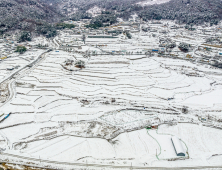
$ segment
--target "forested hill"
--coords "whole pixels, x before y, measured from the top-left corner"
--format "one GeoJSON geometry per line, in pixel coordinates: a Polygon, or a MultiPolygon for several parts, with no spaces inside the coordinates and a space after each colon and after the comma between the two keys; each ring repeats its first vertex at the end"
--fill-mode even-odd
{"type": "Polygon", "coordinates": [[[48,5],[39,0],[0,0],[0,33],[14,29],[19,29],[24,30],[31,31],[35,29],[36,25],[40,24],[44,22],[54,22],[63,16],[56,10],[56,9],[51,6],[48,5]]]}
{"type": "Polygon", "coordinates": [[[44,26],[50,23],[58,22],[62,19],[68,20],[69,19],[75,20],[86,19],[92,19],[90,26],[94,28],[105,25],[102,23],[111,24],[115,23],[118,17],[126,20],[133,14],[137,13],[139,17],[146,21],[154,19],[158,20],[163,19],[175,20],[179,23],[188,24],[201,24],[205,22],[216,24],[222,19],[222,0],[171,0],[165,3],[152,5],[142,6],[136,3],[150,0],[0,0],[0,34],[10,30],[17,29],[28,31],[38,30],[43,34],[50,36],[55,34],[54,26],[44,26]],[[95,17],[87,11],[94,7],[97,7],[103,10],[102,14],[95,17]]]}
{"type": "Polygon", "coordinates": [[[193,24],[201,24],[204,22],[208,22],[212,24],[217,24],[222,18],[222,1],[220,0],[172,0],[169,2],[164,4],[158,5],[148,6],[139,12],[140,17],[144,20],[157,19],[163,19],[176,20],[180,23],[193,24]]]}
{"type": "MultiPolygon", "coordinates": [[[[112,19],[114,12],[116,17],[119,17],[125,19],[129,19],[130,15],[136,13],[144,20],[157,19],[157,20],[164,19],[176,20],[180,23],[193,24],[201,24],[204,22],[208,22],[212,24],[217,24],[222,18],[222,0],[170,0],[169,2],[160,4],[143,6],[137,4],[138,2],[145,1],[152,1],[150,0],[54,0],[56,1],[50,0],[41,0],[47,3],[51,4],[57,8],[62,13],[67,15],[70,19],[77,20],[87,18],[91,18],[91,16],[86,12],[91,8],[96,6],[100,8],[109,12],[112,19]]],[[[107,18],[107,14],[105,17],[107,18]]],[[[98,18],[101,19],[101,17],[98,18]]]]}
{"type": "Polygon", "coordinates": [[[110,10],[126,10],[134,6],[137,2],[145,1],[147,0],[42,0],[42,1],[51,5],[56,6],[57,9],[60,9],[60,13],[61,12],[68,15],[73,13],[73,9],[78,9],[78,12],[85,12],[91,8],[92,8],[95,6],[96,6],[103,9],[110,10]]]}

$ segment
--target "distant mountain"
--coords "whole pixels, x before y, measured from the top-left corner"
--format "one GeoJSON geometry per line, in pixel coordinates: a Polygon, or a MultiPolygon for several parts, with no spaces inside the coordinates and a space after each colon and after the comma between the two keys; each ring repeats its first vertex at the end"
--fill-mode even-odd
{"type": "Polygon", "coordinates": [[[137,3],[138,2],[145,1],[147,0],[54,0],[56,1],[50,0],[41,0],[44,2],[55,6],[56,7],[61,10],[61,12],[68,15],[73,13],[73,9],[78,9],[79,12],[84,12],[96,6],[107,10],[115,10],[122,9],[122,8],[126,9],[131,6],[137,3]]]}
{"type": "Polygon", "coordinates": [[[115,14],[116,17],[120,17],[124,19],[128,19],[132,14],[136,13],[144,20],[158,19],[157,20],[163,19],[176,20],[180,23],[195,24],[200,24],[204,22],[208,22],[212,24],[217,24],[222,18],[222,0],[54,0],[41,0],[46,3],[47,3],[56,8],[71,19],[76,20],[87,18],[92,18],[92,16],[86,12],[96,6],[101,9],[108,11],[111,15],[115,14]]]}
{"type": "Polygon", "coordinates": [[[201,24],[205,22],[216,24],[222,19],[222,0],[0,0],[0,34],[10,30],[18,29],[28,31],[39,30],[46,35],[55,35],[55,31],[52,26],[46,26],[38,27],[39,25],[51,23],[60,22],[61,19],[66,20],[70,19],[74,20],[87,19],[92,19],[91,23],[89,27],[95,28],[115,23],[117,18],[122,18],[127,20],[131,15],[137,13],[139,17],[146,21],[154,19],[157,20],[164,19],[175,20],[179,23],[194,24],[201,24]],[[101,14],[94,15],[89,11],[96,11],[94,10],[103,11],[101,14]]]}
{"type": "Polygon", "coordinates": [[[148,6],[144,7],[144,9],[139,12],[139,16],[144,20],[148,20],[155,19],[159,20],[160,19],[176,20],[179,22],[177,23],[196,24],[201,24],[205,22],[207,22],[213,24],[217,24],[222,18],[222,1],[220,0],[172,0],[166,3],[148,6]]]}
{"type": "Polygon", "coordinates": [[[35,28],[36,24],[43,22],[54,22],[59,20],[62,16],[56,9],[49,5],[39,0],[0,0],[0,33],[2,33],[9,30],[15,29],[19,29],[31,31],[35,28]]]}

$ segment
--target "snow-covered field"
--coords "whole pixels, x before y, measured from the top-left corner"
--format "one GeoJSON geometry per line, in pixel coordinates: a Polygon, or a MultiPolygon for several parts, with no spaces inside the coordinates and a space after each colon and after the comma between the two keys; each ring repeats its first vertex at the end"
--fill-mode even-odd
{"type": "MultiPolygon", "coordinates": [[[[150,122],[155,122],[158,112],[164,112],[172,106],[179,109],[183,104],[192,108],[205,109],[209,108],[209,102],[205,102],[205,98],[212,98],[210,108],[218,109],[218,105],[213,105],[221,102],[215,97],[220,97],[221,86],[217,85],[212,86],[213,82],[222,80],[216,79],[210,73],[213,71],[202,66],[197,66],[186,61],[155,57],[137,57],[133,55],[128,55],[120,56],[116,55],[110,56],[105,55],[93,56],[87,60],[86,68],[72,72],[64,69],[61,65],[66,59],[70,57],[68,52],[51,52],[42,63],[35,68],[28,74],[16,81],[15,95],[11,102],[2,109],[2,112],[12,112],[9,118],[4,121],[0,124],[1,131],[0,135],[7,139],[9,146],[5,152],[14,153],[22,151],[18,154],[26,156],[58,161],[84,162],[86,158],[93,163],[99,163],[102,159],[104,164],[109,160],[113,160],[115,165],[120,159],[139,165],[145,164],[155,166],[161,166],[161,163],[157,161],[155,155],[157,150],[160,151],[158,144],[152,137],[156,138],[162,147],[161,152],[160,159],[167,159],[176,157],[171,141],[171,136],[157,134],[152,129],[149,136],[146,130],[139,130],[131,132],[122,132],[123,129],[129,129],[139,123],[143,125],[150,122]],[[206,74],[208,76],[192,77],[182,73],[184,69],[191,69],[195,67],[196,74],[206,74]],[[140,110],[118,110],[132,107],[142,105],[145,107],[140,110]],[[118,131],[123,133],[115,136],[110,136],[118,131]],[[151,106],[157,108],[150,112],[151,106]],[[197,100],[198,97],[204,100],[197,100]]],[[[221,145],[214,144],[220,137],[211,140],[211,137],[205,136],[206,140],[202,140],[208,149],[195,149],[196,143],[190,140],[199,135],[203,137],[199,130],[203,130],[205,135],[212,135],[206,131],[212,131],[212,129],[207,127],[200,127],[197,125],[184,124],[166,128],[161,127],[159,131],[175,135],[184,140],[189,149],[190,158],[201,160],[198,155],[213,155],[221,145]],[[212,141],[214,146],[215,150],[211,149],[212,141]],[[196,134],[189,134],[190,130],[196,134]]],[[[192,160],[185,160],[182,164],[198,165],[195,163],[189,163],[192,160]]],[[[179,167],[178,162],[172,164],[179,167]]],[[[221,70],[214,70],[216,71],[221,74],[221,70]]],[[[171,112],[180,112],[178,109],[171,112]]],[[[210,158],[209,165],[213,162],[210,158]]]]}
{"type": "MultiPolygon", "coordinates": [[[[157,38],[146,35],[133,34],[133,39],[129,40],[114,39],[98,42],[105,45],[101,47],[86,45],[79,49],[66,52],[61,49],[48,52],[39,63],[32,67],[25,74],[21,73],[9,90],[13,97],[0,109],[1,120],[0,127],[0,148],[3,152],[0,159],[4,160],[8,159],[30,162],[23,157],[32,158],[32,161],[40,160],[44,161],[67,162],[59,165],[63,168],[70,163],[74,163],[120,166],[130,167],[132,165],[142,167],[187,167],[210,166],[222,166],[221,161],[222,148],[221,143],[222,135],[221,131],[222,89],[222,70],[211,66],[185,60],[182,53],[178,58],[162,57],[156,54],[150,55],[143,55],[147,49],[158,47],[157,38]],[[74,71],[70,71],[63,65],[68,59],[85,61],[85,68],[80,69],[75,67],[74,71]],[[177,137],[181,140],[181,144],[186,157],[177,156],[171,140],[172,135],[177,137]],[[158,130],[152,129],[146,129],[147,126],[159,124],[158,130]],[[120,50],[120,54],[110,55],[103,53],[120,50]],[[97,52],[97,55],[85,56],[85,52],[97,52]],[[2,119],[7,113],[11,113],[8,118],[2,119]],[[3,156],[9,154],[17,155],[17,159],[12,156],[3,156]]],[[[85,42],[95,44],[98,39],[89,39],[85,42]]],[[[50,163],[52,167],[57,167],[54,163],[50,163]]],[[[28,58],[29,52],[24,58],[28,58]]],[[[173,52],[177,53],[176,47],[173,52]]],[[[41,161],[37,165],[41,165],[41,161]]]]}
{"type": "Polygon", "coordinates": [[[34,50],[36,51],[30,51],[22,55],[18,55],[14,57],[8,58],[1,61],[0,68],[0,82],[1,82],[6,78],[11,75],[19,69],[25,66],[36,59],[39,55],[43,53],[43,50],[37,50],[39,51],[34,50]]]}
{"type": "Polygon", "coordinates": [[[176,126],[168,126],[166,125],[160,126],[159,133],[169,133],[173,135],[175,135],[182,139],[186,144],[188,148],[190,159],[196,160],[194,161],[182,161],[180,162],[182,166],[192,165],[200,163],[205,166],[214,165],[220,165],[221,167],[221,163],[222,162],[218,161],[222,159],[222,150],[221,143],[222,135],[221,130],[194,124],[181,123],[176,126]]]}

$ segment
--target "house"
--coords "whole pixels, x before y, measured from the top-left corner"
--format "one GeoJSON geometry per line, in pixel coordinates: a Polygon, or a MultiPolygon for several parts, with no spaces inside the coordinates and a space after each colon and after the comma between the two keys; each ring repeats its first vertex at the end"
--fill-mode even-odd
{"type": "Polygon", "coordinates": [[[152,129],[158,129],[158,124],[154,124],[150,127],[152,127],[152,129]]]}
{"type": "Polygon", "coordinates": [[[158,52],[160,50],[156,49],[152,49],[152,52],[158,52]]]}

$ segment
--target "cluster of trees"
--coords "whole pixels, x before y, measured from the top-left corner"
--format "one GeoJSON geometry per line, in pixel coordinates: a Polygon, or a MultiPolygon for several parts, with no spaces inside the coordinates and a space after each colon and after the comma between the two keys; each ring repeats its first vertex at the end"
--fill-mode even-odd
{"type": "Polygon", "coordinates": [[[176,47],[176,43],[173,41],[171,40],[173,39],[167,38],[160,38],[159,41],[160,45],[158,46],[162,47],[171,48],[171,49],[176,47]]]}
{"type": "Polygon", "coordinates": [[[81,60],[78,60],[75,62],[75,66],[79,68],[84,68],[85,66],[85,62],[81,60]]]}
{"type": "MultiPolygon", "coordinates": [[[[55,24],[42,23],[38,23],[40,24],[36,25],[35,30],[33,32],[37,33],[39,35],[43,35],[47,38],[55,37],[57,34],[57,29],[72,28],[76,27],[75,26],[71,24],[67,24],[61,23],[53,25],[55,24]]],[[[31,41],[32,37],[32,35],[31,31],[21,31],[18,37],[18,42],[20,42],[31,41]]]]}
{"type": "Polygon", "coordinates": [[[18,42],[31,41],[31,33],[26,31],[22,31],[24,32],[21,32],[18,38],[18,42]]]}
{"type": "Polygon", "coordinates": [[[111,13],[109,14],[105,14],[97,16],[92,19],[90,23],[87,27],[96,28],[102,27],[104,26],[108,26],[113,24],[117,22],[117,18],[116,15],[115,15],[111,13]]]}
{"type": "Polygon", "coordinates": [[[181,51],[186,52],[190,51],[189,50],[190,45],[186,43],[182,42],[183,43],[180,43],[178,47],[181,51]]]}
{"type": "Polygon", "coordinates": [[[189,2],[189,4],[183,2],[185,1],[181,0],[171,0],[170,2],[163,4],[148,6],[143,9],[139,14],[140,17],[145,21],[154,19],[157,20],[163,19],[176,20],[180,23],[193,24],[201,24],[205,22],[208,22],[212,24],[210,25],[217,24],[218,24],[218,22],[222,17],[222,1],[220,0],[200,0],[202,1],[197,0],[193,0],[189,2]]]}
{"type": "Polygon", "coordinates": [[[82,39],[85,45],[86,38],[86,35],[84,33],[82,36],[82,39]]]}
{"type": "Polygon", "coordinates": [[[75,28],[75,25],[73,24],[61,23],[57,23],[56,26],[57,29],[65,29],[66,28],[70,29],[75,28]]]}
{"type": "Polygon", "coordinates": [[[68,58],[65,62],[65,66],[72,66],[73,64],[76,66],[74,67],[80,68],[84,68],[85,66],[85,62],[81,60],[79,60],[75,61],[75,64],[74,61],[75,60],[69,59],[68,58]]]}
{"type": "Polygon", "coordinates": [[[14,52],[19,52],[21,54],[25,53],[27,50],[25,46],[17,46],[16,51],[14,52]]]}
{"type": "Polygon", "coordinates": [[[166,47],[167,48],[175,48],[176,47],[176,43],[175,42],[171,42],[167,44],[166,47]]]}
{"type": "Polygon", "coordinates": [[[73,13],[70,17],[69,15],[69,19],[73,20],[74,21],[78,21],[82,19],[92,19],[92,14],[85,12],[87,11],[83,12],[85,11],[80,12],[82,11],[78,12],[74,14],[73,13]]]}
{"type": "Polygon", "coordinates": [[[38,44],[37,47],[40,48],[45,48],[49,46],[48,44],[42,45],[43,44],[38,44]]]}
{"type": "Polygon", "coordinates": [[[41,35],[43,35],[47,38],[49,38],[53,37],[57,35],[57,31],[55,26],[52,24],[43,23],[39,25],[37,25],[36,30],[37,33],[41,35]]]}
{"type": "Polygon", "coordinates": [[[132,36],[129,31],[125,31],[123,32],[127,37],[129,39],[133,38],[132,37],[132,36]]]}

